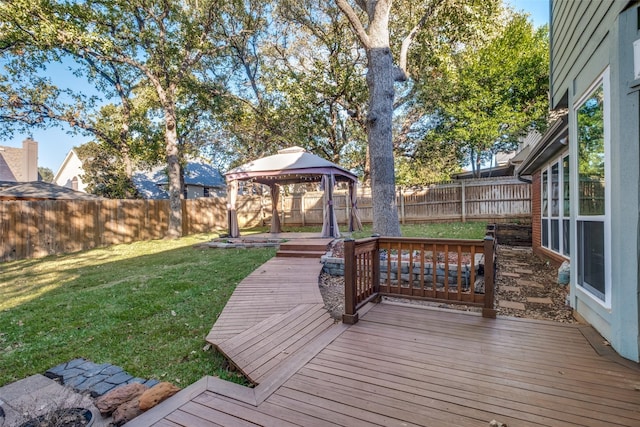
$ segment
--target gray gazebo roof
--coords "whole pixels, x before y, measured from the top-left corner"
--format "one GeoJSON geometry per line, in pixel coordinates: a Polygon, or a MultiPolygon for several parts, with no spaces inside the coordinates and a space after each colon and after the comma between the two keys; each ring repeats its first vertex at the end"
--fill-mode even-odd
{"type": "Polygon", "coordinates": [[[266,185],[275,183],[282,184],[298,183],[308,181],[317,182],[321,181],[323,175],[333,175],[337,181],[357,181],[357,176],[345,169],[327,160],[308,152],[300,147],[296,146],[281,150],[277,154],[258,159],[232,169],[225,173],[226,181],[241,180],[252,180],[266,185]]]}

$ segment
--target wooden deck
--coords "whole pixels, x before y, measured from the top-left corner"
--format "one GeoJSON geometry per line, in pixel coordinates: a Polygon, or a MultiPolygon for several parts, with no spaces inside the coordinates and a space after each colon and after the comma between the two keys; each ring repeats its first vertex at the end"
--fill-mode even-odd
{"type": "Polygon", "coordinates": [[[317,259],[291,258],[272,258],[249,275],[238,285],[207,337],[207,341],[217,346],[273,316],[281,315],[302,304],[322,304],[322,298],[318,285],[318,279],[322,266],[317,259]]]}
{"type": "Polygon", "coordinates": [[[585,336],[599,343],[590,327],[510,318],[487,319],[474,314],[381,303],[368,305],[361,313],[361,322],[351,326],[340,324],[327,328],[308,342],[291,358],[263,377],[258,387],[248,388],[207,376],[131,422],[126,426],[350,426],[486,426],[494,419],[512,426],[640,426],[640,372],[635,364],[617,363],[615,354],[598,355],[585,336]]]}
{"type": "Polygon", "coordinates": [[[207,341],[214,345],[226,358],[254,384],[259,384],[272,374],[277,374],[280,365],[286,365],[316,339],[336,323],[326,310],[318,286],[318,280],[322,267],[319,260],[332,239],[305,239],[282,243],[279,253],[285,251],[285,258],[273,258],[258,268],[238,285],[207,337],[207,341]]]}

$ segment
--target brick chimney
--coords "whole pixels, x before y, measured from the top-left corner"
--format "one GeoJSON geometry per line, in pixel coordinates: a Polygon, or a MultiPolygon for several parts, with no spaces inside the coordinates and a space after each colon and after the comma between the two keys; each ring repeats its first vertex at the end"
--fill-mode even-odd
{"type": "Polygon", "coordinates": [[[26,182],[34,181],[38,181],[38,144],[35,140],[28,138],[23,141],[22,158],[22,171],[23,175],[22,180],[26,182]]]}

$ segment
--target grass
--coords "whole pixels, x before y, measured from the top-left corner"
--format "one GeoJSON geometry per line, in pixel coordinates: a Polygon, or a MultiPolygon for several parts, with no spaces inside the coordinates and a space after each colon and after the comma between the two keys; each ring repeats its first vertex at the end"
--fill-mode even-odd
{"type": "MultiPolygon", "coordinates": [[[[486,222],[451,222],[449,223],[433,223],[411,224],[401,225],[401,232],[404,237],[454,238],[457,239],[482,239],[486,233],[486,222]]],[[[315,232],[320,233],[322,227],[318,226],[285,226],[283,228],[283,232],[315,232]]],[[[358,239],[361,238],[370,237],[373,233],[373,229],[371,225],[364,225],[363,230],[354,232],[351,237],[358,239]]],[[[258,227],[243,232],[243,234],[264,233],[269,231],[269,227],[258,227]]],[[[340,230],[344,238],[350,234],[345,232],[344,225],[340,223],[340,230]]]]}
{"type": "Polygon", "coordinates": [[[42,372],[58,364],[80,357],[99,363],[111,363],[122,367],[134,376],[171,381],[183,387],[207,375],[218,375],[224,378],[239,381],[237,376],[224,370],[224,360],[212,351],[203,351],[205,337],[239,281],[275,254],[275,249],[221,250],[192,248],[193,244],[217,237],[200,235],[172,241],[165,240],[134,243],[61,256],[4,263],[0,276],[0,369],[0,385],[42,372]]]}
{"type": "MultiPolygon", "coordinates": [[[[65,255],[3,263],[0,274],[0,386],[37,373],[42,373],[58,364],[80,357],[99,363],[109,363],[120,366],[134,376],[170,381],[184,387],[207,375],[215,375],[241,383],[243,378],[226,370],[223,358],[212,351],[204,351],[205,338],[238,283],[256,268],[276,254],[273,248],[237,249],[211,249],[193,248],[194,244],[213,239],[218,235],[198,235],[180,239],[140,242],[65,255]]],[[[433,223],[401,226],[403,235],[415,237],[483,238],[486,223],[433,223]]],[[[285,227],[286,231],[320,232],[320,227],[285,227]]],[[[353,235],[358,238],[371,236],[372,231],[370,226],[353,235]]],[[[263,228],[242,231],[245,235],[268,231],[263,228]]]]}

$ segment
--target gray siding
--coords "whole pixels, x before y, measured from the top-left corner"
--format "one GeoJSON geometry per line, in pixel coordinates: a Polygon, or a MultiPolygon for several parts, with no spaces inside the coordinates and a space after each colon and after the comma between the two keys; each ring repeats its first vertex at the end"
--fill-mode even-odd
{"type": "MultiPolygon", "coordinates": [[[[577,151],[575,121],[575,104],[602,73],[608,68],[609,96],[607,100],[608,110],[608,134],[610,142],[606,161],[608,165],[606,184],[609,189],[605,229],[605,245],[608,249],[607,263],[610,288],[611,306],[607,308],[577,285],[576,236],[572,236],[571,277],[571,305],[608,340],[616,351],[626,358],[636,361],[640,360],[640,227],[638,212],[640,208],[640,123],[638,113],[640,106],[640,80],[634,80],[633,43],[640,39],[638,1],[608,0],[581,1],[577,0],[551,0],[551,98],[552,108],[569,107],[570,149],[573,171],[577,169],[577,151]]],[[[577,211],[575,207],[576,179],[572,177],[572,234],[576,231],[577,211]]]]}
{"type": "MultiPolygon", "coordinates": [[[[601,64],[592,60],[596,51],[607,46],[606,40],[609,36],[609,32],[621,11],[627,6],[628,2],[620,0],[594,0],[590,1],[564,0],[551,0],[551,74],[550,78],[551,86],[551,108],[568,107],[568,94],[574,78],[588,67],[593,69],[593,74],[597,75],[607,66],[608,61],[601,64]]],[[[589,81],[582,84],[588,87],[589,81]]],[[[575,91],[580,94],[580,89],[575,91]]]]}

